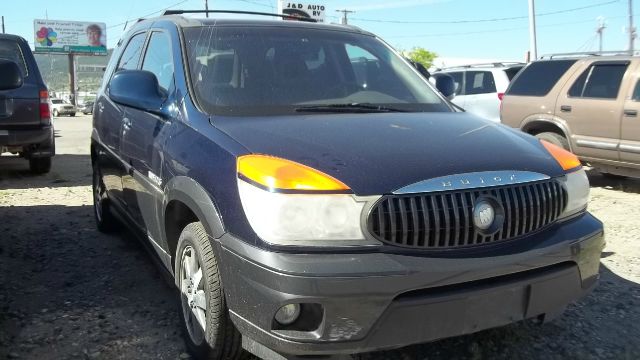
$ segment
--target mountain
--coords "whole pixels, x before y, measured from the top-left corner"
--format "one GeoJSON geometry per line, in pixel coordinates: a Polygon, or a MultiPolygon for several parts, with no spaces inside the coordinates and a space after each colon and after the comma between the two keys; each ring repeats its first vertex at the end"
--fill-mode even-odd
{"type": "MultiPolygon", "coordinates": [[[[42,76],[49,90],[56,92],[69,92],[69,80],[68,59],[68,55],[39,54],[35,54],[36,61],[42,76]]],[[[107,56],[90,56],[76,55],[76,75],[77,73],[76,85],[79,92],[95,92],[98,88],[102,79],[103,73],[102,68],[106,67],[114,49],[109,49],[107,56]]]]}

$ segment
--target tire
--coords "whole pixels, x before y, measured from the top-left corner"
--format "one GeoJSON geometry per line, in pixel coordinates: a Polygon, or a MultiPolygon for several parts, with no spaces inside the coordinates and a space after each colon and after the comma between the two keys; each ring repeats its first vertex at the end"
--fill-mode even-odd
{"type": "Polygon", "coordinates": [[[74,117],[76,116],[76,113],[70,113],[69,116],[74,117]]]}
{"type": "Polygon", "coordinates": [[[556,133],[550,132],[543,132],[536,135],[535,136],[540,139],[543,140],[547,141],[553,144],[561,147],[568,151],[570,151],[569,144],[568,140],[563,136],[556,133]]]}
{"type": "Polygon", "coordinates": [[[30,172],[34,174],[44,174],[49,172],[51,168],[52,162],[52,157],[38,157],[36,158],[30,158],[29,160],[30,172]]]}
{"type": "Polygon", "coordinates": [[[216,258],[205,229],[199,221],[187,225],[183,230],[179,239],[175,259],[175,270],[180,297],[180,316],[186,343],[193,355],[198,359],[205,360],[240,359],[246,356],[241,347],[241,336],[230,319],[226,305],[216,258]]]}
{"type": "Polygon", "coordinates": [[[119,226],[119,222],[112,213],[109,207],[109,200],[106,196],[106,192],[104,183],[102,179],[100,170],[95,163],[93,166],[92,184],[93,204],[94,215],[97,227],[98,230],[103,233],[113,233],[119,226]]]}
{"type": "Polygon", "coordinates": [[[58,117],[59,115],[59,113],[57,109],[54,109],[52,113],[54,117],[58,117]]]}

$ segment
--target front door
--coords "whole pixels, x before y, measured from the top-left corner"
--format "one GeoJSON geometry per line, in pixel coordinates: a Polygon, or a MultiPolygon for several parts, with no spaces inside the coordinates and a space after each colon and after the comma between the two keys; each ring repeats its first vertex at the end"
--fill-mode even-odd
{"type": "MultiPolygon", "coordinates": [[[[123,185],[125,201],[129,212],[138,225],[157,246],[161,238],[159,231],[160,227],[159,220],[162,197],[163,177],[162,168],[164,143],[172,124],[166,119],[158,115],[141,110],[127,107],[123,122],[121,152],[124,160],[129,164],[129,170],[123,177],[123,185]]],[[[169,37],[166,33],[159,31],[152,31],[149,39],[147,48],[142,61],[142,69],[153,73],[158,80],[159,90],[165,97],[165,103],[172,101],[171,93],[175,86],[174,81],[174,68],[169,37]]]]}
{"type": "Polygon", "coordinates": [[[623,97],[624,91],[628,86],[631,76],[627,70],[629,66],[629,61],[596,61],[587,66],[573,82],[568,82],[561,91],[556,104],[555,115],[566,121],[572,134],[571,142],[573,151],[582,158],[591,159],[619,160],[618,150],[623,97]]]}
{"type": "Polygon", "coordinates": [[[636,79],[634,84],[630,89],[625,101],[621,125],[620,158],[622,162],[634,163],[640,169],[640,79],[636,79]]]}

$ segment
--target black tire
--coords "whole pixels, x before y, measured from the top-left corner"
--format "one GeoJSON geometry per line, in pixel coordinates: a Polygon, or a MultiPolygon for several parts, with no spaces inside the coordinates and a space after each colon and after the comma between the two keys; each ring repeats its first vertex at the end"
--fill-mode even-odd
{"type": "Polygon", "coordinates": [[[551,132],[545,132],[534,135],[539,139],[547,141],[553,144],[561,147],[568,151],[570,151],[569,144],[568,140],[563,136],[559,134],[551,132]]]}
{"type": "Polygon", "coordinates": [[[93,204],[94,215],[97,227],[98,230],[103,233],[113,233],[119,226],[119,222],[112,213],[109,206],[109,200],[106,195],[105,187],[100,170],[95,163],[93,166],[92,184],[93,204]]]}
{"type": "Polygon", "coordinates": [[[77,115],[74,113],[68,114],[72,117],[75,117],[77,115]]]}
{"type": "Polygon", "coordinates": [[[29,158],[29,164],[31,173],[36,174],[44,174],[49,172],[51,168],[52,162],[52,157],[38,157],[36,158],[29,158]]]}
{"type": "Polygon", "coordinates": [[[183,230],[179,239],[175,259],[175,271],[180,297],[180,316],[186,343],[193,355],[198,359],[204,360],[241,359],[247,355],[241,348],[241,336],[231,321],[226,304],[216,258],[205,229],[199,221],[187,225],[183,230]],[[186,257],[197,259],[198,267],[201,271],[200,281],[194,287],[187,270],[189,261],[185,260],[186,257]],[[206,310],[200,309],[193,302],[189,302],[187,294],[192,288],[193,292],[204,291],[206,310]],[[202,311],[207,315],[203,321],[205,325],[204,330],[199,326],[195,315],[195,311],[202,311]]]}
{"type": "Polygon", "coordinates": [[[52,113],[54,117],[58,117],[59,115],[59,113],[57,109],[54,109],[52,113]]]}

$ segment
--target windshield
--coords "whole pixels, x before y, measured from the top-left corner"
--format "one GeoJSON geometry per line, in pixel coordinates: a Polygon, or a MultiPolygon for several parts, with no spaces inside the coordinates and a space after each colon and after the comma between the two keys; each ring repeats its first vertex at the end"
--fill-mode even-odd
{"type": "Polygon", "coordinates": [[[319,112],[345,111],[345,105],[356,105],[358,112],[375,111],[377,107],[399,111],[452,111],[427,83],[409,66],[380,41],[371,36],[327,30],[273,27],[206,27],[184,29],[192,84],[199,104],[209,113],[231,115],[276,115],[291,114],[310,108],[319,112]]]}
{"type": "Polygon", "coordinates": [[[54,104],[63,104],[66,103],[62,100],[53,99],[50,101],[54,104]]]}

